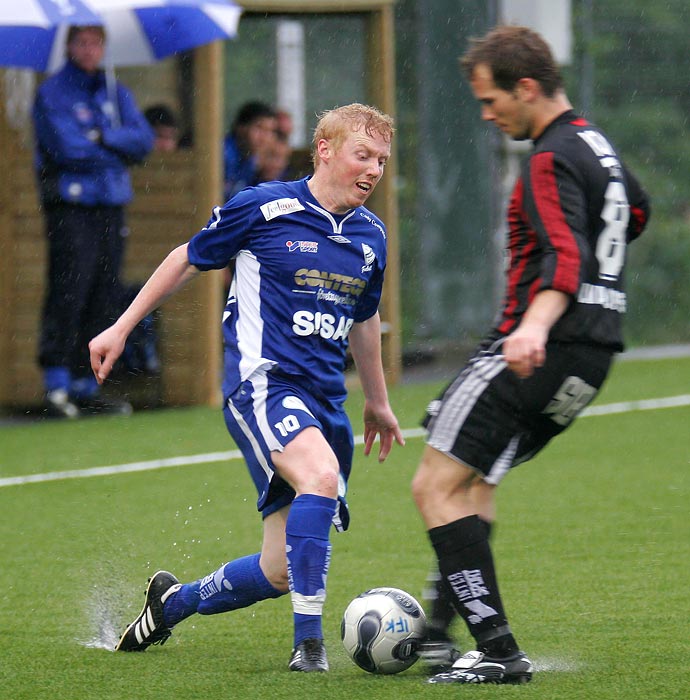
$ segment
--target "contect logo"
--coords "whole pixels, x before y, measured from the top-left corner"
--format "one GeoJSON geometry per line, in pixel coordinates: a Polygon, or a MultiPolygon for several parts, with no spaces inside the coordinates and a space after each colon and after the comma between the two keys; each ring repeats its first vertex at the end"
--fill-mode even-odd
{"type": "Polygon", "coordinates": [[[366,280],[332,272],[306,268],[302,268],[296,271],[294,281],[298,288],[308,288],[315,292],[319,289],[324,289],[347,294],[358,296],[363,292],[366,287],[366,280]]]}

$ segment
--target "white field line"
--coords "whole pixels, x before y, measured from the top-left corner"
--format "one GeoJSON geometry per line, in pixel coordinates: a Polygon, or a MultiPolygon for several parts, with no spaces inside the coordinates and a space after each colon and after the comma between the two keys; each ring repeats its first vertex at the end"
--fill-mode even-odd
{"type": "MultiPolygon", "coordinates": [[[[69,479],[114,475],[167,468],[242,459],[242,453],[238,450],[175,457],[68,471],[59,471],[13,477],[0,478],[0,488],[4,487],[69,479]]],[[[590,407],[581,412],[580,417],[588,417],[686,406],[690,405],[690,394],[669,397],[614,403],[590,407]]],[[[405,439],[421,438],[427,432],[422,428],[410,428],[402,431],[405,439]]],[[[363,444],[363,436],[359,435],[355,437],[355,444],[363,444]]]]}

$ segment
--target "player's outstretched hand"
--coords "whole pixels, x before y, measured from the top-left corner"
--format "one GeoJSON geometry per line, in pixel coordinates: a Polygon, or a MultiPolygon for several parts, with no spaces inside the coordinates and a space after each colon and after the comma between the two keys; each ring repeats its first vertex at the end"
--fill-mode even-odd
{"type": "Polygon", "coordinates": [[[98,384],[102,384],[108,376],[117,360],[123,352],[127,336],[118,331],[115,326],[111,326],[89,341],[89,345],[90,359],[91,367],[98,384]]]}
{"type": "Polygon", "coordinates": [[[401,446],[406,445],[396,417],[388,405],[378,411],[365,402],[364,415],[364,455],[369,456],[377,435],[380,435],[380,443],[378,461],[383,462],[391,451],[394,439],[401,446]]]}

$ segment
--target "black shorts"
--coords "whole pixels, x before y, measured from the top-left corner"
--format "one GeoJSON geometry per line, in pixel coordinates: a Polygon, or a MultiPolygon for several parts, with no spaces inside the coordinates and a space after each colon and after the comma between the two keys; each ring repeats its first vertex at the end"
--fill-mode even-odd
{"type": "Polygon", "coordinates": [[[545,364],[526,379],[520,379],[507,367],[499,341],[482,345],[465,367],[436,400],[430,403],[424,425],[429,431],[427,442],[430,446],[476,470],[488,483],[497,484],[510,468],[533,457],[556,435],[563,431],[596,395],[602,386],[610,368],[613,354],[611,350],[581,344],[547,343],[545,364]]]}

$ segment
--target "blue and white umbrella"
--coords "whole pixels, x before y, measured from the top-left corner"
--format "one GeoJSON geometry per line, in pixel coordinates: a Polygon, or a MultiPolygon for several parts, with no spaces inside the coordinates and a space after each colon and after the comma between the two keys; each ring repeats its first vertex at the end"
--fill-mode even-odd
{"type": "Polygon", "coordinates": [[[66,33],[70,25],[104,25],[107,36],[107,63],[111,66],[128,66],[149,64],[165,57],[215,41],[235,38],[242,9],[231,0],[0,0],[0,66],[26,67],[39,71],[54,71],[64,63],[66,33]]]}
{"type": "Polygon", "coordinates": [[[0,0],[0,66],[24,67],[39,70],[45,70],[50,60],[56,41],[61,41],[63,48],[62,55],[64,58],[64,28],[72,24],[92,25],[101,24],[102,20],[87,3],[78,0],[0,0]]]}

